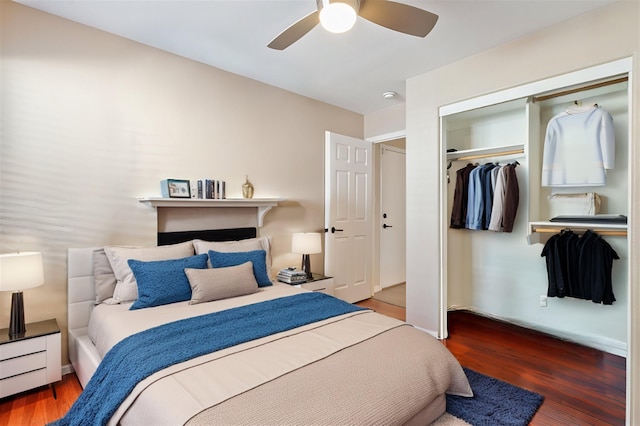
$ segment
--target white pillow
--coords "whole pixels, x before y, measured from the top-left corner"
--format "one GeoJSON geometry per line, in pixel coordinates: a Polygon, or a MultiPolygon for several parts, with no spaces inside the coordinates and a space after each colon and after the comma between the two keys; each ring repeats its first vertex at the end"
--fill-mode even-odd
{"type": "Polygon", "coordinates": [[[192,290],[192,295],[189,304],[196,304],[254,293],[258,291],[258,285],[253,272],[253,265],[251,261],[238,265],[229,267],[202,269],[196,269],[186,268],[185,272],[192,290]]]}
{"type": "Polygon", "coordinates": [[[134,275],[128,264],[128,259],[134,259],[142,261],[168,260],[188,257],[194,254],[193,243],[191,241],[172,245],[143,248],[138,248],[111,246],[104,247],[105,252],[110,263],[117,281],[113,294],[113,298],[120,303],[134,301],[138,299],[137,284],[134,275]]]}
{"type": "Polygon", "coordinates": [[[272,266],[271,247],[271,239],[270,235],[265,237],[261,237],[241,240],[222,242],[214,242],[195,239],[193,242],[196,254],[200,254],[207,253],[211,250],[224,253],[235,252],[244,252],[258,250],[265,250],[266,254],[266,261],[267,271],[270,275],[272,266]]]}

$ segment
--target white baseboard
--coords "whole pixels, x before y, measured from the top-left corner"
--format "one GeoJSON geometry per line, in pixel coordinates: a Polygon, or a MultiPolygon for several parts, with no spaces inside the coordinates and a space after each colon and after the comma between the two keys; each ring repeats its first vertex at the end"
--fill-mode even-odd
{"type": "Polygon", "coordinates": [[[68,365],[63,365],[61,371],[62,375],[64,375],[71,374],[75,372],[72,365],[70,364],[66,364],[68,365]]]}

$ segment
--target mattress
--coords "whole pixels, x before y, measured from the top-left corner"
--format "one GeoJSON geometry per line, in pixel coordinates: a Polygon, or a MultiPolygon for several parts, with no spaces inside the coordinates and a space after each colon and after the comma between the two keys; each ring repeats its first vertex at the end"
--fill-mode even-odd
{"type": "MultiPolygon", "coordinates": [[[[360,311],[331,318],[225,349],[175,365],[155,374],[140,382],[111,419],[110,424],[134,425],[141,424],[169,425],[244,424],[382,424],[428,423],[444,413],[444,396],[445,392],[470,396],[471,392],[465,375],[457,361],[443,345],[431,336],[401,321],[369,311],[360,311]]],[[[129,311],[129,304],[96,306],[89,322],[89,335],[101,357],[122,339],[149,328],[186,318],[277,298],[286,297],[305,291],[288,285],[278,284],[249,295],[194,305],[182,302],[151,308],[129,311]]]]}

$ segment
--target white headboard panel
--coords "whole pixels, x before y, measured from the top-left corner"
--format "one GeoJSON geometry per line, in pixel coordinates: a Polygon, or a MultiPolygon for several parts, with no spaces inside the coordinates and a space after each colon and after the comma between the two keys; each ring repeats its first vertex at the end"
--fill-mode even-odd
{"type": "Polygon", "coordinates": [[[92,260],[93,251],[99,248],[69,248],[68,251],[68,323],[69,333],[74,332],[85,334],[89,323],[89,316],[95,304],[96,295],[95,294],[92,260]]]}

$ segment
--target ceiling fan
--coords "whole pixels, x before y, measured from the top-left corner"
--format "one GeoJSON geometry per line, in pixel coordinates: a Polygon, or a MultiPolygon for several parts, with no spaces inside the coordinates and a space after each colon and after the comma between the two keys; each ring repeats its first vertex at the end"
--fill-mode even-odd
{"type": "Polygon", "coordinates": [[[267,47],[278,50],[283,50],[304,36],[319,23],[332,32],[344,32],[352,27],[358,15],[363,18],[381,26],[403,33],[420,37],[425,37],[434,27],[438,19],[438,15],[409,5],[386,0],[317,0],[317,10],[300,19],[282,32],[269,43],[267,47]],[[345,16],[346,22],[342,27],[335,29],[328,28],[332,19],[336,14],[340,18],[345,16]]]}

